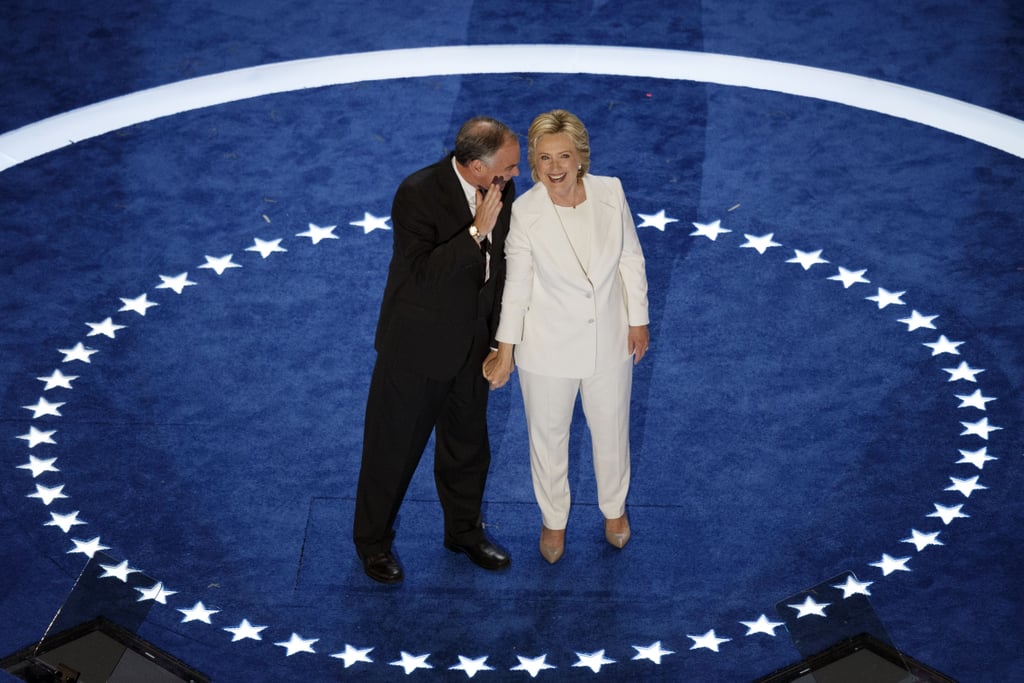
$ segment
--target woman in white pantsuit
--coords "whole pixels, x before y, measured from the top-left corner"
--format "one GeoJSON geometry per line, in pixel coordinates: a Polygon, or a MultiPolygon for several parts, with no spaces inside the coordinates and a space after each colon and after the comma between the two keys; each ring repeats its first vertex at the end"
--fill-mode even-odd
{"type": "Polygon", "coordinates": [[[507,271],[498,331],[499,353],[484,372],[494,387],[503,385],[517,363],[528,425],[533,486],[542,517],[540,552],[552,564],[562,556],[570,505],[568,478],[568,438],[575,397],[580,394],[593,446],[594,470],[607,541],[622,548],[631,536],[625,505],[630,480],[629,419],[632,367],[644,356],[649,345],[647,287],[644,258],[628,204],[618,178],[589,175],[590,151],[587,130],[576,116],[560,109],[537,116],[528,133],[528,159],[536,185],[514,202],[506,249],[507,271]]]}

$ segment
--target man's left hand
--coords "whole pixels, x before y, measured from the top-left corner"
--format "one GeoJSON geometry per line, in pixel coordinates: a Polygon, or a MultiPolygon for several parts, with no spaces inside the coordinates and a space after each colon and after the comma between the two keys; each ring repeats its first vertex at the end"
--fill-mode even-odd
{"type": "Polygon", "coordinates": [[[492,350],[485,359],[482,368],[483,376],[488,380],[491,390],[497,389],[503,387],[508,381],[514,368],[514,363],[511,352],[507,353],[492,350]]]}

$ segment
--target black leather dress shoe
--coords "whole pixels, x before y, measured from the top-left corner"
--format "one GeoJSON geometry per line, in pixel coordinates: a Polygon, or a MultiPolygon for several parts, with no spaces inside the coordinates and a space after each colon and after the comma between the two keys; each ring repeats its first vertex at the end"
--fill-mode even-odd
{"type": "Polygon", "coordinates": [[[447,540],[443,543],[449,550],[467,555],[473,563],[487,570],[499,570],[508,567],[511,562],[509,554],[498,545],[485,539],[477,543],[467,544],[458,544],[447,540]]]}
{"type": "Polygon", "coordinates": [[[393,584],[401,582],[404,578],[402,569],[394,555],[389,551],[369,554],[362,558],[365,574],[376,581],[387,584],[393,584]]]}

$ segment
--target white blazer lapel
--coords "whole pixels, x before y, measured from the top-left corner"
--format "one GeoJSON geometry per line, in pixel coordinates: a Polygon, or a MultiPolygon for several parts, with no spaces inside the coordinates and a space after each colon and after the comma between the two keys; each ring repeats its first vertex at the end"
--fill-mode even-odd
{"type": "Polygon", "coordinates": [[[521,198],[517,210],[521,207],[520,222],[532,235],[535,248],[542,248],[546,256],[564,276],[576,271],[585,277],[585,270],[580,263],[553,204],[544,186],[538,182],[532,189],[521,198]]]}
{"type": "Polygon", "coordinates": [[[594,227],[592,241],[591,261],[595,272],[604,266],[604,261],[611,257],[618,259],[621,228],[619,224],[619,209],[613,200],[614,196],[608,192],[603,183],[594,182],[592,186],[593,192],[588,186],[588,199],[594,200],[594,227]]]}

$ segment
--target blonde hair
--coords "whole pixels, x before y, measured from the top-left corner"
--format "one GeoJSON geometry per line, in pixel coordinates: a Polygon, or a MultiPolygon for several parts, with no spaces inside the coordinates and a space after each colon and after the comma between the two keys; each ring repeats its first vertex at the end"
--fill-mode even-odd
{"type": "Polygon", "coordinates": [[[528,162],[530,166],[532,179],[537,183],[539,179],[536,170],[536,146],[540,138],[545,135],[563,133],[569,137],[579,157],[581,166],[577,172],[577,179],[589,172],[590,162],[590,153],[589,136],[585,126],[580,119],[570,112],[560,109],[556,109],[537,116],[531,124],[528,133],[528,162]]]}

